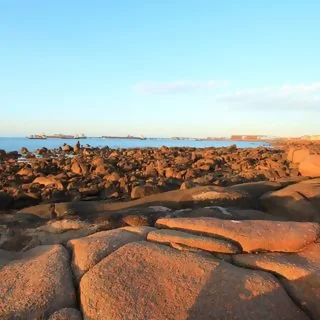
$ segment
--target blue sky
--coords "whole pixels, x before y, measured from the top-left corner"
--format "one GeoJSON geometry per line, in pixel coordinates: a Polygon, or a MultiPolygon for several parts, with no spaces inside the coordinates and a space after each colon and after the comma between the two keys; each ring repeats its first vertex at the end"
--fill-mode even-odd
{"type": "Polygon", "coordinates": [[[148,0],[90,1],[58,0],[52,1],[28,0],[0,0],[0,136],[21,136],[33,133],[84,133],[88,135],[129,134],[151,136],[226,136],[232,134],[261,134],[285,136],[297,136],[305,134],[320,134],[320,2],[315,0],[252,1],[178,0],[152,1],[148,0]]]}

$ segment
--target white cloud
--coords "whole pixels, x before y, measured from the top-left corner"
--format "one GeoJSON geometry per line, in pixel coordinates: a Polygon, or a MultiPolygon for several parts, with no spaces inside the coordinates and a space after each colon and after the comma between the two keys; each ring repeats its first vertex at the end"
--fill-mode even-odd
{"type": "Polygon", "coordinates": [[[270,87],[256,88],[231,92],[217,96],[216,100],[220,103],[222,103],[226,106],[244,108],[263,109],[270,110],[268,109],[287,110],[293,109],[296,110],[316,110],[320,111],[320,82],[308,84],[288,84],[277,87],[270,87]]]}
{"type": "Polygon", "coordinates": [[[146,94],[168,94],[187,93],[196,91],[201,90],[209,90],[214,89],[218,87],[226,85],[229,82],[225,81],[219,81],[212,80],[208,81],[178,81],[161,83],[149,82],[142,82],[135,85],[134,88],[138,92],[146,94]]]}

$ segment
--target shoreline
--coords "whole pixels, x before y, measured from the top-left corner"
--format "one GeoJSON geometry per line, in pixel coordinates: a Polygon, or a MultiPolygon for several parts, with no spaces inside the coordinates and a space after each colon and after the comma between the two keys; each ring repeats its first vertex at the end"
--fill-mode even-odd
{"type": "MultiPolygon", "coordinates": [[[[3,279],[2,292],[11,294],[2,298],[4,308],[0,310],[0,318],[20,316],[25,319],[40,318],[51,320],[64,319],[82,320],[90,315],[93,320],[116,311],[120,315],[113,319],[136,315],[137,307],[146,309],[139,314],[139,319],[144,319],[156,301],[152,314],[158,315],[158,304],[166,313],[157,318],[181,317],[181,302],[192,294],[191,305],[194,301],[208,307],[191,311],[192,319],[212,318],[212,305],[219,313],[218,319],[224,319],[227,311],[235,319],[244,309],[249,311],[245,314],[261,315],[261,305],[247,302],[249,290],[267,306],[273,305],[266,318],[300,319],[306,320],[305,311],[315,319],[320,318],[320,309],[312,307],[319,304],[318,286],[320,271],[320,201],[320,175],[320,144],[312,144],[307,147],[297,144],[278,147],[238,148],[234,146],[218,148],[138,148],[134,149],[82,148],[79,143],[74,146],[64,145],[62,150],[38,149],[39,159],[25,149],[20,150],[31,162],[19,162],[19,153],[0,152],[0,275],[3,279]],[[285,287],[272,273],[279,273],[295,289],[287,294],[291,287],[285,287]],[[228,298],[227,310],[221,306],[221,296],[228,298]],[[116,308],[109,308],[110,298],[116,302],[116,308]],[[165,301],[174,301],[176,308],[165,301]],[[22,289],[29,287],[28,295],[22,289]]],[[[182,306],[186,315],[191,308],[182,306]]]]}
{"type": "Polygon", "coordinates": [[[0,210],[13,209],[20,209],[32,205],[49,202],[105,200],[116,201],[124,201],[169,191],[209,185],[224,187],[242,183],[260,181],[274,181],[298,176],[298,170],[296,165],[287,162],[286,147],[272,146],[268,147],[262,146],[255,148],[237,148],[235,144],[228,147],[214,148],[210,147],[202,148],[185,147],[135,148],[91,148],[81,147],[79,141],[74,147],[65,144],[60,148],[50,149],[42,148],[33,153],[22,147],[22,159],[18,152],[0,153],[0,172],[2,196],[6,198],[7,205],[3,204],[0,210]]]}

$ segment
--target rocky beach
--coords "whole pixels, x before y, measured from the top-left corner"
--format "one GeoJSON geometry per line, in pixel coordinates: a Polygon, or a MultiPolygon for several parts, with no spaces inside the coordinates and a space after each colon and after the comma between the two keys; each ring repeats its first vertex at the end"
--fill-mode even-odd
{"type": "Polygon", "coordinates": [[[73,146],[66,144],[56,149],[41,148],[31,153],[25,147],[16,152],[0,151],[0,279],[0,319],[115,319],[315,319],[320,317],[320,142],[279,141],[271,147],[239,148],[235,145],[219,148],[156,148],[122,149],[83,147],[78,143],[73,146]]]}

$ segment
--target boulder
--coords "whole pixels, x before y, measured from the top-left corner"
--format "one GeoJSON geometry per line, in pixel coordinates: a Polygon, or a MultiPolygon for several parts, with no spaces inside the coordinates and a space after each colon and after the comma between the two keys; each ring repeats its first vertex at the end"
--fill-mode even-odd
{"type": "Polygon", "coordinates": [[[82,320],[82,317],[80,311],[76,310],[78,309],[70,308],[64,308],[52,314],[48,319],[49,320],[82,320]]]}
{"type": "Polygon", "coordinates": [[[152,185],[145,185],[143,186],[137,186],[132,189],[131,196],[132,199],[142,198],[151,195],[160,193],[160,189],[156,186],[152,185]]]}
{"type": "Polygon", "coordinates": [[[304,320],[309,319],[292,301],[274,276],[265,272],[239,268],[221,260],[209,257],[196,253],[175,250],[165,246],[148,243],[143,241],[125,245],[104,259],[85,274],[82,278],[80,284],[80,298],[81,306],[85,319],[102,319],[117,320],[130,318],[135,320],[150,319],[167,320],[165,319],[190,320],[226,319],[251,320],[262,319],[267,320],[276,319],[289,320],[293,319],[304,320]]]}
{"type": "Polygon", "coordinates": [[[286,289],[298,304],[311,315],[312,319],[320,319],[320,245],[319,243],[315,243],[306,248],[302,251],[294,254],[288,253],[276,253],[246,254],[237,255],[233,256],[233,262],[245,267],[260,269],[276,273],[282,277],[282,281],[286,289]]]}
{"type": "Polygon", "coordinates": [[[73,285],[72,274],[69,264],[69,255],[65,248],[59,245],[53,246],[41,246],[23,253],[13,253],[11,258],[7,256],[7,263],[0,268],[0,319],[37,319],[41,317],[47,317],[56,311],[68,307],[73,307],[75,304],[75,291],[73,285]]]}
{"type": "Polygon", "coordinates": [[[260,204],[262,208],[270,214],[288,219],[294,221],[320,221],[320,179],[311,179],[295,184],[289,186],[280,190],[268,193],[264,195],[260,198],[260,204]]]}
{"type": "Polygon", "coordinates": [[[29,153],[29,151],[26,147],[22,147],[19,152],[19,153],[24,155],[29,153]]]}
{"type": "Polygon", "coordinates": [[[320,155],[310,155],[310,156],[306,158],[300,163],[299,167],[299,171],[302,176],[313,177],[320,177],[320,155]]]}
{"type": "Polygon", "coordinates": [[[38,183],[38,184],[46,186],[51,185],[55,188],[61,190],[65,189],[64,188],[62,183],[54,178],[55,177],[38,177],[31,183],[35,184],[38,183]]]}
{"type": "Polygon", "coordinates": [[[79,162],[76,160],[72,163],[71,170],[72,172],[78,175],[87,175],[88,171],[88,168],[86,164],[84,163],[79,162]]]}
{"type": "Polygon", "coordinates": [[[62,147],[62,150],[66,152],[72,152],[73,150],[73,148],[69,145],[65,143],[64,144],[62,147]]]}
{"type": "Polygon", "coordinates": [[[78,140],[77,142],[74,146],[73,149],[74,153],[79,153],[79,152],[81,149],[80,143],[78,140]]]}
{"type": "Polygon", "coordinates": [[[317,240],[320,235],[320,225],[316,223],[302,223],[287,221],[274,221],[252,220],[238,221],[240,220],[224,220],[212,218],[163,218],[156,221],[156,226],[166,228],[182,230],[187,232],[200,233],[215,237],[221,237],[232,240],[239,244],[245,252],[271,251],[276,252],[295,252],[302,249],[311,243],[317,240]]]}
{"type": "Polygon", "coordinates": [[[274,191],[280,189],[282,186],[282,184],[277,182],[265,181],[261,181],[257,182],[254,182],[239,184],[226,188],[229,190],[248,193],[252,198],[257,198],[261,197],[265,193],[274,191]]]}
{"type": "Polygon", "coordinates": [[[141,208],[151,206],[159,206],[166,207],[170,209],[179,209],[191,207],[200,207],[208,205],[246,207],[250,207],[252,198],[247,193],[230,190],[226,188],[210,186],[199,187],[183,190],[176,190],[148,196],[135,200],[124,202],[118,202],[110,203],[110,201],[79,201],[69,202],[50,204],[44,204],[23,209],[18,212],[37,215],[40,217],[47,217],[50,219],[51,214],[49,210],[53,210],[58,217],[62,217],[71,214],[76,214],[79,216],[84,216],[99,213],[105,213],[115,211],[126,210],[132,208],[141,208]]]}
{"type": "Polygon", "coordinates": [[[239,247],[230,242],[226,240],[200,236],[184,232],[173,230],[162,229],[149,232],[146,240],[167,244],[178,244],[186,246],[211,252],[213,252],[233,254],[241,251],[239,247]]]}
{"type": "Polygon", "coordinates": [[[296,164],[298,164],[300,163],[307,158],[310,154],[310,150],[306,148],[295,150],[297,149],[291,148],[288,153],[287,160],[292,162],[296,164]]]}
{"type": "Polygon", "coordinates": [[[21,168],[17,173],[17,175],[24,176],[33,176],[33,172],[32,168],[28,167],[23,167],[25,168],[21,168]]]}
{"type": "Polygon", "coordinates": [[[69,241],[67,245],[72,251],[72,266],[74,274],[77,280],[80,280],[84,273],[86,272],[104,258],[125,244],[146,239],[147,233],[154,229],[146,227],[126,227],[124,228],[99,232],[87,237],[82,238],[69,241]]]}

